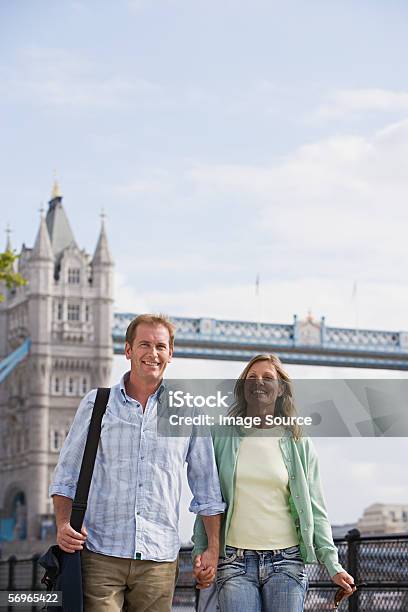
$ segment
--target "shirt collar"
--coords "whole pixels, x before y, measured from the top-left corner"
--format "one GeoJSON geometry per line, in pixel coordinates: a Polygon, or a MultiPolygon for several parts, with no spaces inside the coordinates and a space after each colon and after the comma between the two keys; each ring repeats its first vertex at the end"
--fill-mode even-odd
{"type": "MultiPolygon", "coordinates": [[[[137,401],[132,398],[126,393],[125,383],[128,379],[130,375],[130,369],[122,376],[119,383],[121,396],[124,402],[129,401],[137,401]]],[[[155,400],[159,399],[161,395],[165,388],[165,384],[162,380],[162,382],[158,388],[150,397],[151,399],[155,400]]]]}

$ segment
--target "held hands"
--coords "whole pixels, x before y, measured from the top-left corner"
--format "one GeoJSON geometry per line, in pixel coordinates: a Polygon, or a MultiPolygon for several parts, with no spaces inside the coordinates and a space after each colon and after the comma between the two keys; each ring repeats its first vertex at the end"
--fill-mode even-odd
{"type": "Polygon", "coordinates": [[[219,552],[218,548],[208,548],[203,553],[196,556],[194,561],[193,574],[197,582],[196,588],[201,589],[208,588],[215,578],[219,552]]]}
{"type": "Polygon", "coordinates": [[[57,543],[60,548],[64,551],[69,553],[73,553],[77,550],[82,550],[86,539],[88,534],[85,528],[86,527],[82,527],[81,534],[74,530],[69,523],[64,523],[58,528],[57,533],[57,543]]]}

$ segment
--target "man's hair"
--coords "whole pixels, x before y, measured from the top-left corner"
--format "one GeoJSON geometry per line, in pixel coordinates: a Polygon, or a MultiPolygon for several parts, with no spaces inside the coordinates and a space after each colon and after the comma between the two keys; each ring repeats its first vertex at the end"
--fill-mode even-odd
{"type": "Polygon", "coordinates": [[[136,335],[136,331],[139,324],[145,324],[157,326],[158,325],[163,325],[168,330],[169,334],[169,343],[170,349],[174,349],[175,326],[166,315],[162,314],[141,314],[134,318],[129,325],[127,329],[125,339],[132,347],[134,339],[136,335]]]}

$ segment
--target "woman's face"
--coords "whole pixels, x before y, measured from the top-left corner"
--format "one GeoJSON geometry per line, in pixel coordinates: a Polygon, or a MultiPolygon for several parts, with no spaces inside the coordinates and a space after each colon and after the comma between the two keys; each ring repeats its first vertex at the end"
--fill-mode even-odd
{"type": "Polygon", "coordinates": [[[273,414],[275,404],[277,397],[281,394],[281,390],[276,370],[273,364],[267,360],[262,360],[254,363],[248,372],[244,384],[244,396],[248,407],[252,411],[273,414]]]}

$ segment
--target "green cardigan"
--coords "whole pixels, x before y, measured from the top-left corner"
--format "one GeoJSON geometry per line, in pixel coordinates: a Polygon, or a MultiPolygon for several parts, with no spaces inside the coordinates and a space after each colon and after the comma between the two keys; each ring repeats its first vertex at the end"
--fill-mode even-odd
{"type": "MultiPolygon", "coordinates": [[[[283,459],[289,474],[289,505],[299,539],[300,550],[304,563],[320,563],[325,565],[331,577],[344,570],[338,561],[338,553],[333,541],[331,527],[328,518],[321,486],[317,456],[311,438],[303,437],[296,441],[290,430],[286,430],[280,442],[283,459]]],[[[212,435],[222,494],[227,506],[227,511],[223,518],[220,536],[220,554],[225,557],[225,539],[231,520],[234,503],[234,479],[239,447],[245,434],[231,428],[231,435],[227,434],[225,426],[222,431],[216,429],[212,435]]],[[[193,542],[193,558],[207,549],[207,538],[201,516],[197,515],[194,527],[193,542]]]]}

